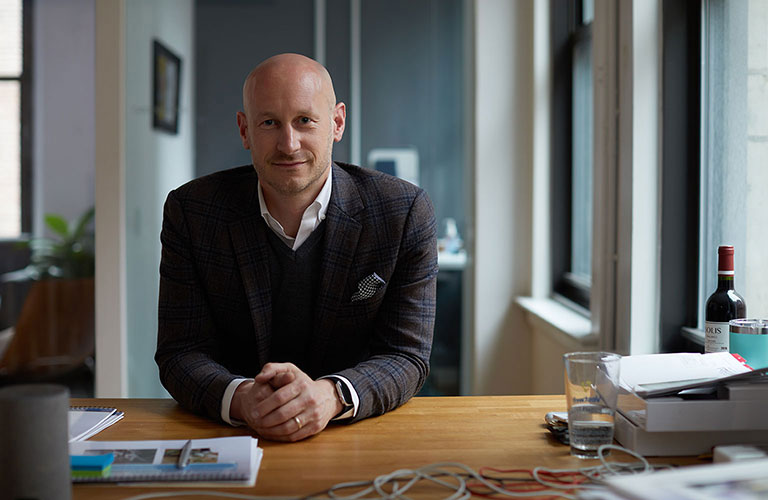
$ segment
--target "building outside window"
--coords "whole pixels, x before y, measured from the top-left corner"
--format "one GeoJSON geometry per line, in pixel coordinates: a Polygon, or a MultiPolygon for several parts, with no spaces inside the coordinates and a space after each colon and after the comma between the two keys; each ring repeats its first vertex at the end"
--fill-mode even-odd
{"type": "Polygon", "coordinates": [[[21,0],[0,0],[0,201],[0,239],[17,238],[22,234],[22,183],[22,100],[24,70],[23,37],[23,13],[21,0]]]}
{"type": "Polygon", "coordinates": [[[768,274],[768,216],[768,89],[768,0],[753,0],[741,1],[711,0],[703,3],[702,22],[701,185],[700,208],[699,328],[703,327],[704,303],[717,286],[717,245],[732,243],[735,247],[735,288],[746,300],[748,317],[768,318],[768,287],[765,279],[768,274]]]}

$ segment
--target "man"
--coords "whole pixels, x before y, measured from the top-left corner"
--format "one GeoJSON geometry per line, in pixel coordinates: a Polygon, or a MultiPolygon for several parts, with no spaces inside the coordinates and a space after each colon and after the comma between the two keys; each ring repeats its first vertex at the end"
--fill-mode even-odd
{"type": "Polygon", "coordinates": [[[346,106],[336,100],[330,75],[321,64],[298,54],[282,54],[266,60],[249,73],[243,88],[243,111],[236,114],[242,145],[250,151],[252,164],[199,178],[171,192],[164,206],[157,359],[162,383],[177,401],[194,411],[234,424],[245,423],[264,438],[293,441],[318,433],[333,419],[349,423],[396,408],[417,393],[428,373],[434,321],[437,266],[434,211],[425,192],[412,184],[374,171],[331,161],[333,143],[341,140],[345,128],[346,106]]]}

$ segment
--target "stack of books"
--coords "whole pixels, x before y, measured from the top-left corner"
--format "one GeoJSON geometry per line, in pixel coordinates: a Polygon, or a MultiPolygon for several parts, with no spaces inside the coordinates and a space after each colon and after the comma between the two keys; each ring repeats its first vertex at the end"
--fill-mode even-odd
{"type": "Polygon", "coordinates": [[[624,446],[643,455],[654,456],[683,456],[709,453],[714,446],[729,444],[753,444],[768,443],[768,374],[768,369],[752,370],[738,355],[727,353],[700,354],[696,353],[673,353],[623,357],[621,367],[622,390],[619,397],[615,431],[615,439],[624,446]]]}

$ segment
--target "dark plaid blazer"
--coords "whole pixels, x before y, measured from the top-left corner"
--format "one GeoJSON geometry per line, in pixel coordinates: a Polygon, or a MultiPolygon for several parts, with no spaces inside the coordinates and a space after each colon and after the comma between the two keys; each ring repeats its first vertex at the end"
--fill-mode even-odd
{"type": "MultiPolygon", "coordinates": [[[[338,163],[333,165],[332,193],[325,220],[320,289],[315,305],[313,332],[307,366],[299,367],[313,378],[336,373],[349,379],[361,398],[356,420],[383,413],[402,405],[420,389],[428,373],[434,323],[437,264],[436,227],[432,204],[423,190],[405,181],[369,169],[338,163]],[[352,300],[360,281],[374,272],[386,282],[370,299],[352,300]]],[[[219,172],[190,182],[169,193],[165,204],[161,243],[158,343],[155,357],[163,385],[181,405],[220,420],[221,402],[226,387],[235,377],[256,375],[269,360],[272,332],[271,291],[265,225],[259,209],[256,171],[250,165],[219,172]]]]}

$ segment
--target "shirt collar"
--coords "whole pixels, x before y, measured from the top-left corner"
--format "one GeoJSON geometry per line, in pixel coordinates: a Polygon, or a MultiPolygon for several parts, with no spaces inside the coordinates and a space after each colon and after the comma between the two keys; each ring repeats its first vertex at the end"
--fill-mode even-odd
{"type": "MultiPolygon", "coordinates": [[[[320,191],[315,199],[305,211],[305,215],[310,208],[310,207],[319,206],[318,215],[318,221],[322,221],[325,217],[331,196],[332,186],[332,164],[329,168],[328,176],[320,191]]],[[[269,212],[264,199],[262,187],[260,181],[258,181],[257,192],[258,190],[258,198],[260,209],[262,216],[271,215],[269,212]]]]}
{"type": "MultiPolygon", "coordinates": [[[[332,188],[332,179],[333,163],[329,167],[328,176],[316,198],[307,208],[303,214],[301,226],[306,226],[309,221],[313,231],[325,218],[331,196],[332,188]]],[[[260,181],[258,181],[257,190],[260,209],[262,216],[270,228],[278,234],[291,247],[295,239],[286,235],[282,226],[269,212],[264,199],[262,187],[260,181]]],[[[297,234],[297,238],[301,235],[297,234]]]]}

